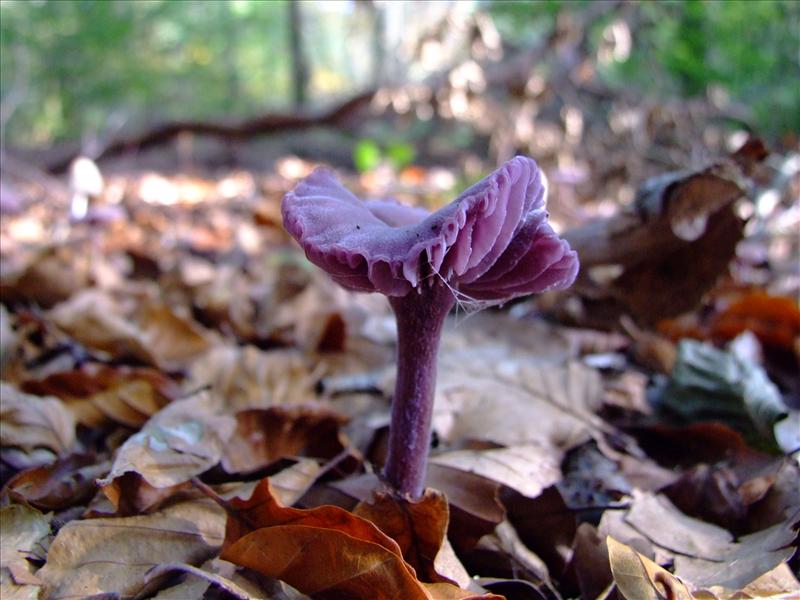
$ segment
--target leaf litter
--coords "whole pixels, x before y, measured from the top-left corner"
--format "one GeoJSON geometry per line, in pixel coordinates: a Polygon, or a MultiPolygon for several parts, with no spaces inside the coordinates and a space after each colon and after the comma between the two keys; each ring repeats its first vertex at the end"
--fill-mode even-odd
{"type": "MultiPolygon", "coordinates": [[[[800,591],[794,576],[800,501],[793,372],[799,313],[779,280],[756,292],[740,259],[730,257],[743,229],[726,212],[748,188],[722,164],[668,176],[643,188],[644,225],[668,241],[669,252],[650,262],[636,244],[622,247],[623,274],[603,279],[609,258],[599,254],[590,277],[571,292],[525,300],[507,309],[453,315],[442,340],[427,491],[419,503],[391,496],[379,477],[386,450],[396,334],[384,299],[347,293],[314,272],[280,227],[279,200],[292,183],[281,175],[267,174],[254,196],[222,200],[212,179],[194,181],[207,200],[160,206],[139,194],[144,176],[133,175],[121,206],[125,219],[104,225],[75,224],[67,235],[46,240],[20,234],[25,213],[3,220],[0,325],[3,558],[0,573],[3,597],[303,598],[318,597],[491,598],[492,594],[552,600],[580,597],[682,598],[788,598],[800,591]],[[666,275],[692,252],[701,252],[716,240],[727,249],[678,282],[666,275]],[[704,306],[675,317],[667,299],[647,295],[649,290],[682,290],[684,303],[704,306]],[[747,330],[754,332],[750,353],[726,345],[747,330]]],[[[628,212],[616,223],[635,237],[641,234],[628,212]]],[[[42,231],[64,231],[55,213],[41,222],[42,231]]],[[[369,194],[370,178],[352,182],[369,194]]]]}

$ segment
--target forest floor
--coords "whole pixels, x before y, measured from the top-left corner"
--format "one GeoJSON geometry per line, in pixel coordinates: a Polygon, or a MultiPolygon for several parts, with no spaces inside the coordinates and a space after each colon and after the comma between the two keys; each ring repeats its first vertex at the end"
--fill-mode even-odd
{"type": "MultiPolygon", "coordinates": [[[[574,289],[479,312],[461,304],[445,328],[433,420],[434,436],[425,497],[415,503],[388,495],[378,478],[385,453],[394,370],[395,325],[385,298],[345,292],[312,266],[282,228],[280,198],[315,166],[296,155],[279,158],[270,171],[180,168],[160,172],[124,165],[107,171],[104,189],[84,220],[69,220],[74,192],[64,182],[22,167],[4,169],[0,327],[2,374],[0,582],[3,598],[299,598],[304,597],[507,598],[798,598],[797,526],[800,522],[800,320],[797,265],[800,181],[799,155],[774,153],[745,159],[717,156],[643,189],[656,164],[616,179],[613,170],[542,163],[551,181],[549,207],[555,224],[578,249],[586,268],[574,289]],[[628,237],[671,227],[669,252],[657,256],[614,238],[616,226],[628,237]]],[[[436,208],[455,196],[465,176],[453,168],[383,167],[359,175],[342,171],[347,186],[363,197],[390,195],[436,208]]],[[[621,158],[591,147],[586,151],[613,161],[621,158]]]]}

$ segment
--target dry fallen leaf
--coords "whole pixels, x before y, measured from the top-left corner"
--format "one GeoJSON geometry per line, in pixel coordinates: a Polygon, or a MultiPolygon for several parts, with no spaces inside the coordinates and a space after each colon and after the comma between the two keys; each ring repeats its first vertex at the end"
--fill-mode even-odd
{"type": "Polygon", "coordinates": [[[445,495],[433,490],[427,490],[421,499],[414,501],[395,498],[388,494],[377,493],[370,501],[360,502],[352,513],[371,521],[382,531],[398,543],[402,556],[414,569],[418,578],[424,581],[454,583],[463,587],[469,585],[469,575],[455,556],[447,540],[447,531],[449,519],[449,512],[445,495]]]}
{"type": "Polygon", "coordinates": [[[508,446],[534,444],[558,457],[565,451],[588,440],[606,427],[593,411],[601,405],[603,392],[598,372],[578,363],[569,363],[565,366],[534,360],[499,346],[483,346],[478,348],[446,353],[441,356],[432,427],[444,441],[481,440],[508,446]]]}
{"type": "Polygon", "coordinates": [[[427,486],[445,493],[450,505],[450,540],[459,551],[472,548],[482,536],[492,531],[505,517],[505,511],[498,498],[500,487],[499,483],[488,478],[433,462],[428,465],[426,482],[427,486]]]}
{"type": "Polygon", "coordinates": [[[29,555],[40,555],[44,549],[36,547],[50,532],[50,523],[52,515],[44,515],[37,510],[20,504],[13,504],[0,509],[0,569],[0,596],[4,599],[34,599],[39,597],[40,588],[38,579],[32,572],[31,566],[25,558],[29,555]]]}
{"type": "Polygon", "coordinates": [[[417,579],[413,569],[402,558],[399,545],[370,522],[335,506],[321,506],[315,509],[303,510],[284,507],[278,504],[269,489],[269,480],[263,480],[248,501],[232,500],[228,505],[229,518],[226,529],[226,538],[221,558],[252,569],[266,576],[281,579],[302,592],[321,598],[355,597],[425,599],[497,598],[490,595],[480,596],[446,583],[424,584],[417,579]],[[272,549],[269,553],[262,552],[265,547],[272,549]]]}
{"type": "Polygon", "coordinates": [[[785,562],[740,589],[715,585],[707,587],[698,587],[683,581],[633,549],[608,536],[607,541],[610,565],[616,585],[625,598],[632,600],[660,600],[664,598],[679,600],[742,600],[755,599],[794,600],[800,591],[800,584],[785,562]]]}
{"type": "Polygon", "coordinates": [[[72,454],[49,465],[39,466],[20,472],[9,480],[3,488],[11,498],[43,510],[57,510],[81,504],[88,501],[97,491],[95,480],[105,475],[110,468],[110,462],[102,460],[98,461],[98,457],[91,454],[72,454]]]}
{"type": "Polygon", "coordinates": [[[562,477],[560,465],[563,454],[552,447],[544,447],[539,444],[527,444],[498,449],[480,450],[463,450],[447,452],[433,456],[430,461],[434,464],[443,465],[482,476],[507,486],[529,497],[536,497],[546,488],[560,481],[562,477]]]}
{"type": "Polygon", "coordinates": [[[800,513],[796,512],[781,523],[741,537],[736,542],[730,532],[712,524],[689,517],[678,511],[666,497],[634,490],[632,505],[625,515],[604,515],[599,529],[626,541],[641,537],[651,542],[656,550],[656,562],[674,560],[676,575],[698,587],[705,587],[717,585],[733,589],[741,588],[790,558],[795,550],[790,545],[797,535],[793,528],[800,518],[800,513]]]}
{"type": "Polygon", "coordinates": [[[26,394],[9,384],[2,382],[0,386],[0,396],[2,400],[0,407],[0,446],[17,448],[27,453],[39,449],[46,449],[58,457],[69,453],[75,444],[75,421],[73,415],[59,399],[52,397],[42,397],[26,394]]]}
{"type": "Polygon", "coordinates": [[[692,600],[693,596],[681,581],[646,557],[641,555],[627,546],[608,536],[607,541],[610,563],[613,576],[619,590],[627,600],[660,600],[667,598],[678,600],[692,600]]]}
{"type": "Polygon", "coordinates": [[[122,596],[134,596],[145,586],[145,574],[151,567],[170,562],[183,562],[196,565],[213,556],[223,541],[225,514],[216,504],[205,498],[172,505],[159,512],[144,516],[75,520],[68,523],[58,532],[49,549],[45,566],[36,573],[46,585],[44,598],[85,597],[95,594],[118,594],[122,596]]]}
{"type": "Polygon", "coordinates": [[[319,458],[332,458],[344,449],[339,437],[339,427],[344,424],[344,419],[332,410],[319,406],[293,406],[285,407],[275,406],[267,409],[248,409],[236,413],[236,429],[224,449],[221,464],[227,473],[250,473],[265,467],[281,458],[294,458],[304,454],[319,458]]]}
{"type": "Polygon", "coordinates": [[[44,307],[50,307],[68,298],[89,284],[90,272],[90,262],[80,255],[82,249],[67,245],[39,248],[22,256],[16,265],[5,265],[3,275],[0,279],[0,288],[5,302],[23,301],[35,303],[44,307]]]}
{"type": "MultiPolygon", "coordinates": [[[[220,402],[208,393],[202,392],[192,397],[172,403],[157,413],[140,431],[129,438],[117,451],[111,471],[106,478],[97,481],[117,509],[125,502],[129,506],[133,490],[129,489],[123,494],[122,485],[131,481],[130,475],[123,483],[122,478],[129,473],[137,475],[145,485],[157,489],[166,489],[186,483],[194,477],[219,463],[225,445],[235,428],[235,420],[231,417],[220,413],[220,402]]],[[[133,504],[129,509],[135,511],[137,507],[133,504]]]]}
{"type": "MultiPolygon", "coordinates": [[[[155,600],[185,600],[189,598],[201,598],[211,584],[238,600],[276,600],[275,596],[261,590],[257,586],[235,573],[233,565],[218,559],[208,561],[200,568],[184,563],[165,563],[152,568],[147,574],[148,583],[164,575],[175,572],[184,573],[191,576],[184,581],[175,586],[162,590],[155,596],[155,600]]],[[[278,597],[282,600],[290,600],[282,598],[278,597]]]]}
{"type": "Polygon", "coordinates": [[[192,362],[189,386],[193,389],[211,385],[212,392],[224,398],[228,407],[232,410],[307,403],[314,395],[314,387],[317,378],[312,372],[308,360],[296,350],[282,350],[262,351],[253,346],[236,346],[216,345],[192,362]]]}
{"type": "Polygon", "coordinates": [[[49,313],[50,318],[63,330],[86,347],[109,354],[113,358],[138,360],[150,365],[166,369],[175,369],[208,349],[209,339],[196,323],[178,315],[165,305],[154,301],[120,303],[110,292],[97,289],[86,289],[68,300],[57,305],[49,313]]]}
{"type": "Polygon", "coordinates": [[[114,367],[96,363],[87,363],[77,369],[53,373],[41,379],[29,379],[22,382],[25,391],[41,395],[50,394],[61,398],[75,415],[79,423],[92,427],[96,427],[115,422],[134,428],[142,426],[147,419],[171,401],[182,395],[181,387],[162,372],[151,368],[118,366],[114,367]]]}

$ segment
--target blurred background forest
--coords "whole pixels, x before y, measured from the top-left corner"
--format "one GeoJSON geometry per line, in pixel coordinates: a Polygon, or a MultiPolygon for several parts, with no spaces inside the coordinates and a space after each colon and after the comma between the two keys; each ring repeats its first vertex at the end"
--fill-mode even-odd
{"type": "MultiPolygon", "coordinates": [[[[614,134],[643,127],[654,104],[695,103],[693,111],[717,128],[706,141],[718,146],[720,136],[745,129],[772,140],[790,143],[800,127],[800,56],[797,34],[800,23],[800,5],[796,2],[589,2],[585,1],[499,2],[459,1],[423,2],[345,1],[303,2],[234,0],[221,2],[3,0],[0,4],[2,147],[21,150],[63,149],[77,141],[90,156],[123,132],[139,132],[162,122],[177,120],[229,121],[263,114],[323,110],[372,89],[385,91],[372,99],[373,111],[387,108],[404,117],[386,132],[363,123],[348,128],[359,168],[369,168],[386,149],[396,162],[408,164],[419,150],[426,158],[476,146],[476,138],[491,137],[491,149],[500,158],[531,145],[531,138],[553,138],[552,127],[534,125],[547,109],[557,111],[553,122],[581,143],[581,129],[593,128],[597,120],[611,120],[614,134]],[[446,119],[446,148],[429,147],[446,119]],[[508,106],[503,115],[493,114],[496,105],[508,106]]],[[[49,153],[44,164],[58,163],[59,152],[49,153]]],[[[326,145],[341,150],[342,139],[326,145]]]]}

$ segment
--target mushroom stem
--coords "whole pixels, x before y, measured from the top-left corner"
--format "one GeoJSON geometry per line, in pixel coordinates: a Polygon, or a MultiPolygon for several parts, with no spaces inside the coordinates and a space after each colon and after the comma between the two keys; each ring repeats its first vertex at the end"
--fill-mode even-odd
{"type": "Polygon", "coordinates": [[[384,478],[400,494],[416,498],[423,494],[427,459],[430,443],[432,411],[434,399],[437,363],[437,354],[445,318],[456,301],[453,292],[439,281],[430,287],[422,286],[417,291],[402,297],[390,297],[390,303],[395,313],[398,333],[396,386],[393,401],[387,460],[384,469],[384,478]]]}

